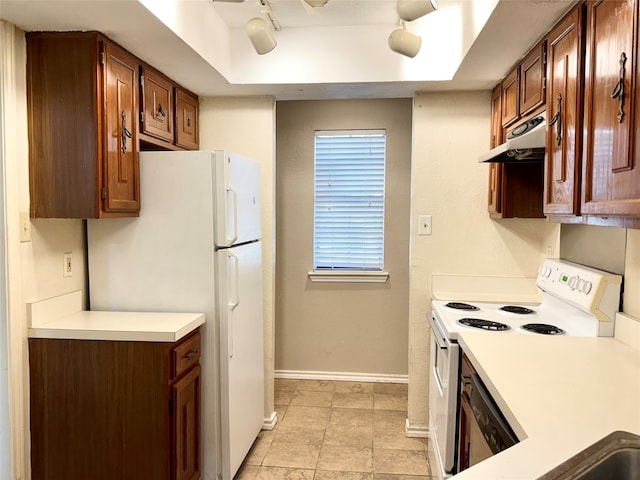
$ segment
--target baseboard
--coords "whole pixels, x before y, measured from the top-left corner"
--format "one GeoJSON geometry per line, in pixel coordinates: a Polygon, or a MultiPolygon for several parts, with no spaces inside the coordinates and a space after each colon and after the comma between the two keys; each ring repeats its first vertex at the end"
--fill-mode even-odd
{"type": "Polygon", "coordinates": [[[405,424],[405,433],[407,437],[425,438],[429,438],[429,428],[425,426],[411,425],[408,419],[406,419],[405,424]]]}
{"type": "Polygon", "coordinates": [[[269,417],[264,419],[264,424],[263,422],[262,430],[272,430],[274,429],[276,425],[278,420],[277,418],[277,414],[274,410],[269,417]]]}
{"type": "Polygon", "coordinates": [[[300,379],[313,380],[336,381],[371,382],[380,383],[408,383],[408,375],[402,375],[378,374],[343,372],[302,371],[286,370],[276,370],[274,374],[274,378],[285,379],[300,379]]]}

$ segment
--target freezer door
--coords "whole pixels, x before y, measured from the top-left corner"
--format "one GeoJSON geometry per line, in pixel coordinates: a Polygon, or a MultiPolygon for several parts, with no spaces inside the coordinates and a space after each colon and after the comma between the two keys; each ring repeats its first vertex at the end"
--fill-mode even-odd
{"type": "Polygon", "coordinates": [[[223,480],[231,480],[237,471],[260,431],[264,422],[264,389],[261,243],[255,242],[235,248],[220,250],[216,253],[218,295],[218,317],[220,333],[220,358],[223,480]]]}
{"type": "Polygon", "coordinates": [[[216,217],[216,247],[226,247],[254,240],[261,238],[260,191],[260,164],[256,161],[225,151],[215,151],[215,179],[216,201],[217,206],[216,217]]]}

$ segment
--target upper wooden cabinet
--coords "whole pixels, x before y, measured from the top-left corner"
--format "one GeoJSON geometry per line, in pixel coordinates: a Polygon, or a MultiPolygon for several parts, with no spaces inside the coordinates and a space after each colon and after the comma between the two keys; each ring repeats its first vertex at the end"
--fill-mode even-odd
{"type": "Polygon", "coordinates": [[[141,91],[141,133],[147,134],[169,142],[173,142],[174,136],[174,116],[173,83],[166,77],[152,69],[142,66],[140,79],[141,91]]]}
{"type": "Polygon", "coordinates": [[[27,33],[27,82],[31,216],[35,218],[94,218],[124,216],[137,216],[140,208],[137,129],[138,103],[138,60],[96,32],[78,33],[27,33]]]}
{"type": "Polygon", "coordinates": [[[177,145],[186,149],[198,150],[199,146],[199,130],[198,126],[199,106],[197,97],[178,87],[175,88],[176,107],[176,133],[175,140],[177,145]]]}
{"type": "Polygon", "coordinates": [[[522,60],[504,79],[501,84],[502,88],[502,127],[507,128],[523,117],[528,115],[545,104],[546,50],[546,43],[544,39],[530,51],[522,60]]]}
{"type": "Polygon", "coordinates": [[[583,165],[583,186],[581,210],[583,215],[616,216],[640,216],[640,168],[635,160],[640,151],[640,135],[635,135],[640,125],[640,112],[636,110],[639,92],[635,91],[638,65],[636,60],[638,37],[633,31],[638,19],[638,5],[636,0],[601,0],[587,2],[587,40],[585,70],[585,99],[583,165]]]}
{"type": "MultiPolygon", "coordinates": [[[[502,166],[498,163],[489,163],[489,170],[488,210],[492,217],[500,217],[501,209],[502,166]]],[[[501,110],[501,87],[497,86],[492,93],[491,104],[491,119],[490,148],[492,149],[502,143],[501,110]]]]}
{"type": "Polygon", "coordinates": [[[580,208],[580,184],[581,178],[580,167],[582,140],[582,115],[583,99],[582,78],[584,51],[584,33],[585,9],[584,4],[579,4],[556,25],[548,36],[547,87],[547,118],[548,130],[547,134],[544,203],[544,212],[549,215],[578,215],[580,208]]]}

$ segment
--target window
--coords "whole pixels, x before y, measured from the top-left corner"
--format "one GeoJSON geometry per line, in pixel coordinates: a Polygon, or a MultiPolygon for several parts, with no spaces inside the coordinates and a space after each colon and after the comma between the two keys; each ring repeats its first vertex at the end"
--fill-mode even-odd
{"type": "Polygon", "coordinates": [[[317,131],[315,135],[314,204],[314,272],[338,273],[343,272],[382,272],[384,267],[384,223],[386,132],[382,130],[364,130],[342,131],[317,131]]]}

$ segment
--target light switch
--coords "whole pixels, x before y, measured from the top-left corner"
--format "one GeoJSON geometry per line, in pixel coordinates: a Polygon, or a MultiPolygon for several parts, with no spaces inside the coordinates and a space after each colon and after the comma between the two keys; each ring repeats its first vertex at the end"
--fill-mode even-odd
{"type": "Polygon", "coordinates": [[[432,215],[419,215],[418,219],[419,223],[418,230],[418,235],[423,236],[432,234],[432,215]]]}

